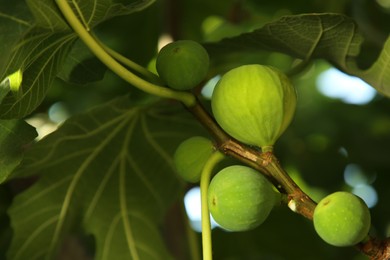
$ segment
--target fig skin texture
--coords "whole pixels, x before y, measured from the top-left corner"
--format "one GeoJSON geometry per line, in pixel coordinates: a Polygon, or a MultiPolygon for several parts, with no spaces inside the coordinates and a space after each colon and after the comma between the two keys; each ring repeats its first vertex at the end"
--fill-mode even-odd
{"type": "Polygon", "coordinates": [[[286,129],[292,120],[295,111],[297,98],[295,89],[288,78],[281,72],[275,68],[256,64],[244,65],[233,69],[224,74],[216,85],[212,95],[212,110],[216,120],[221,127],[231,136],[244,143],[257,146],[264,148],[272,147],[276,141],[286,129]]]}
{"type": "Polygon", "coordinates": [[[326,242],[332,245],[342,247],[355,245],[365,239],[368,234],[370,228],[371,218],[369,210],[367,206],[363,200],[352,193],[340,191],[331,194],[321,200],[316,207],[313,216],[313,221],[314,227],[318,235],[326,242]]]}
{"type": "Polygon", "coordinates": [[[157,57],[156,64],[156,70],[163,81],[170,87],[177,90],[188,90],[193,88],[199,84],[203,80],[204,80],[208,72],[209,66],[209,57],[207,52],[202,45],[194,41],[188,40],[180,40],[168,44],[161,49],[157,57]]]}
{"type": "Polygon", "coordinates": [[[216,174],[210,183],[208,195],[208,204],[210,212],[216,222],[223,228],[230,231],[243,231],[250,230],[255,228],[265,221],[276,203],[280,203],[280,194],[275,190],[270,182],[261,174],[255,170],[245,166],[236,165],[225,168],[216,174]]]}
{"type": "Polygon", "coordinates": [[[177,148],[174,154],[173,158],[175,167],[177,171],[181,178],[188,182],[192,183],[196,183],[200,181],[201,172],[206,162],[213,152],[214,148],[212,142],[208,139],[204,137],[198,136],[194,136],[182,142],[177,148]]]}

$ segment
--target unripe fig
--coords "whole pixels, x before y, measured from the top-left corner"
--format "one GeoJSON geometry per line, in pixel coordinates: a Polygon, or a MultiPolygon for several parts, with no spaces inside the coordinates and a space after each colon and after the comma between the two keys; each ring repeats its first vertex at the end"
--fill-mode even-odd
{"type": "Polygon", "coordinates": [[[212,111],[219,125],[230,135],[240,141],[248,144],[262,147],[263,151],[270,150],[276,141],[289,125],[294,115],[296,104],[296,92],[293,86],[287,77],[277,69],[267,66],[253,64],[251,65],[244,65],[231,70],[222,76],[216,86],[212,95],[212,111]]]}
{"type": "Polygon", "coordinates": [[[253,229],[265,221],[275,204],[280,201],[280,195],[273,188],[271,183],[262,175],[254,169],[244,166],[235,165],[225,168],[216,174],[210,183],[208,197],[208,203],[210,212],[216,222],[222,227],[231,231],[243,231],[253,229]]]}
{"type": "Polygon", "coordinates": [[[346,192],[336,192],[329,195],[320,201],[314,210],[313,219],[314,227],[318,235],[326,242],[332,245],[341,247],[354,245],[360,242],[368,235],[371,219],[369,209],[363,200],[352,193],[346,192]]]}
{"type": "Polygon", "coordinates": [[[188,139],[182,142],[177,148],[174,154],[174,164],[176,169],[178,173],[185,181],[193,183],[199,182],[200,178],[201,172],[206,162],[213,152],[214,148],[212,142],[208,139],[204,137],[199,136],[195,136],[188,139]]]}
{"type": "Polygon", "coordinates": [[[205,77],[208,71],[209,65],[209,57],[207,52],[202,45],[194,41],[188,40],[182,40],[174,42],[168,44],[161,49],[157,57],[156,64],[156,69],[159,75],[166,84],[173,89],[182,90],[188,90],[198,85],[205,77]]]}

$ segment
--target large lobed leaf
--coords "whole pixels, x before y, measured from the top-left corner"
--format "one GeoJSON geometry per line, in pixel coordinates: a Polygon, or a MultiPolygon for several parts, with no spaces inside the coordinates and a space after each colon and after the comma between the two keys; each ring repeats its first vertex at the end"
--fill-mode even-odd
{"type": "MultiPolygon", "coordinates": [[[[0,81],[21,68],[23,75],[23,82],[18,95],[8,94],[4,100],[0,103],[0,118],[10,119],[11,118],[22,118],[34,111],[40,105],[52,83],[67,61],[73,45],[77,37],[69,28],[56,4],[54,0],[28,0],[27,3],[32,14],[35,19],[32,27],[25,21],[19,21],[20,26],[24,26],[24,34],[18,41],[12,40],[13,45],[10,48],[8,40],[1,50],[8,53],[3,55],[9,61],[4,64],[0,63],[0,81]]],[[[154,0],[138,1],[127,4],[119,3],[113,0],[85,0],[81,1],[74,1],[72,6],[74,10],[86,27],[91,28],[108,19],[116,16],[128,14],[142,10],[154,2],[154,0]]],[[[14,21],[16,17],[0,13],[0,18],[11,24],[19,24],[14,21]]],[[[82,57],[86,51],[82,49],[79,51],[82,55],[73,52],[71,57],[82,57]]],[[[71,66],[77,66],[74,61],[70,60],[71,66]]],[[[90,77],[96,77],[95,74],[90,77]]]]}
{"type": "Polygon", "coordinates": [[[29,9],[36,21],[32,23],[30,16],[26,16],[29,20],[22,20],[17,17],[12,16],[12,12],[18,14],[26,9],[26,5],[17,4],[15,10],[10,11],[10,14],[4,14],[2,21],[7,27],[0,27],[1,31],[6,34],[4,29],[11,28],[18,33],[13,39],[13,41],[0,41],[2,53],[4,59],[0,64],[0,82],[9,75],[20,69],[23,73],[23,78],[22,85],[17,96],[13,92],[8,94],[0,105],[0,118],[21,118],[29,114],[41,103],[60,68],[63,62],[65,57],[76,37],[70,34],[69,28],[58,11],[54,1],[27,1],[29,9]]]}
{"type": "MultiPolygon", "coordinates": [[[[155,0],[150,0],[130,1],[125,5],[124,1],[110,0],[76,0],[70,2],[71,5],[74,11],[87,28],[92,28],[110,18],[117,16],[125,15],[140,11],[146,8],[155,2],[155,0]]],[[[27,3],[38,27],[49,29],[53,31],[70,30],[66,22],[63,18],[61,12],[58,7],[55,0],[27,0],[27,3]]]]}
{"type": "Polygon", "coordinates": [[[9,174],[17,167],[22,159],[25,148],[32,143],[37,134],[34,128],[26,123],[22,120],[13,119],[15,120],[0,120],[0,184],[7,179],[9,174]]]}
{"type": "Polygon", "coordinates": [[[22,71],[23,77],[22,84],[17,94],[9,92],[0,105],[0,118],[21,118],[31,113],[42,101],[45,97],[48,90],[60,69],[76,37],[68,33],[55,33],[37,28],[33,28],[20,40],[13,51],[8,64],[2,72],[1,78],[3,79],[18,70],[22,71]]]}
{"type": "Polygon", "coordinates": [[[116,16],[126,15],[141,11],[148,7],[156,1],[154,0],[147,0],[129,1],[107,0],[89,0],[87,1],[83,0],[75,1],[79,7],[81,11],[83,18],[82,18],[90,28],[94,27],[98,24],[116,16]],[[125,5],[124,2],[129,2],[125,5]]]}
{"type": "Polygon", "coordinates": [[[9,259],[52,259],[65,236],[81,222],[84,230],[96,238],[96,259],[170,259],[169,255],[163,244],[158,227],[166,210],[177,197],[181,185],[173,172],[171,154],[179,142],[198,129],[191,118],[187,118],[175,108],[167,107],[148,107],[141,105],[132,105],[128,97],[122,97],[69,120],[57,131],[36,144],[27,154],[21,166],[14,174],[18,177],[23,176],[40,175],[39,181],[30,188],[16,197],[9,211],[14,234],[8,255],[9,259]]]}
{"type": "Polygon", "coordinates": [[[357,67],[357,60],[363,40],[362,36],[359,32],[356,23],[349,17],[339,14],[307,14],[288,16],[283,17],[260,28],[249,33],[245,33],[235,37],[224,39],[216,43],[208,43],[205,45],[214,58],[231,52],[235,52],[264,49],[284,53],[303,60],[318,59],[325,59],[347,73],[358,76],[367,82],[384,95],[390,96],[390,36],[387,40],[379,57],[372,67],[366,70],[362,70],[357,67]]]}
{"type": "Polygon", "coordinates": [[[34,18],[35,24],[37,27],[47,29],[53,32],[58,31],[69,31],[69,27],[66,22],[63,18],[61,13],[57,6],[55,1],[51,0],[27,0],[26,2],[34,18]]]}
{"type": "Polygon", "coordinates": [[[9,1],[2,0],[0,3],[0,44],[1,50],[0,68],[3,67],[5,62],[7,61],[10,54],[10,50],[13,46],[30,26],[31,17],[28,9],[23,0],[19,0],[9,1]]]}

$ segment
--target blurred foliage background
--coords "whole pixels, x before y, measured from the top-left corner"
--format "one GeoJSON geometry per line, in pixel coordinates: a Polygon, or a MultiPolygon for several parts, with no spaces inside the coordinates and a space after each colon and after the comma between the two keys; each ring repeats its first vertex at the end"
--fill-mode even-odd
{"type": "MultiPolygon", "coordinates": [[[[330,193],[339,190],[353,190],[352,184],[368,184],[379,197],[371,208],[373,225],[372,233],[380,237],[390,236],[390,209],[388,201],[390,197],[390,163],[390,101],[379,94],[365,104],[351,104],[324,95],[318,89],[318,76],[331,67],[325,61],[314,61],[304,70],[292,78],[297,88],[299,100],[296,115],[292,124],[276,145],[276,154],[282,163],[307,193],[317,200],[330,193]],[[347,170],[351,174],[360,180],[354,182],[345,178],[347,170]]],[[[386,0],[303,0],[295,1],[281,0],[277,1],[235,0],[218,1],[198,0],[159,0],[146,10],[133,15],[114,18],[99,26],[95,32],[101,40],[114,49],[144,66],[152,64],[162,39],[190,39],[202,42],[213,41],[253,30],[284,15],[292,14],[333,12],[346,14],[355,20],[366,39],[359,60],[362,67],[367,67],[376,57],[390,31],[390,1],[386,0]]],[[[229,233],[216,228],[213,233],[215,259],[301,259],[366,259],[353,248],[336,248],[326,244],[317,237],[311,222],[285,208],[281,207],[272,212],[268,220],[256,230],[243,233],[229,233]]],[[[93,62],[96,73],[95,81],[87,84],[65,83],[60,77],[55,83],[44,102],[29,120],[37,125],[40,134],[73,115],[129,91],[137,95],[143,95],[109,71],[93,62]]],[[[295,61],[291,58],[282,54],[259,51],[255,53],[232,55],[227,58],[226,65],[254,62],[273,65],[287,71],[295,61]]],[[[12,198],[9,186],[0,188],[2,201],[0,211],[4,212],[12,198]]],[[[176,244],[170,247],[178,258],[186,259],[188,250],[176,244]]],[[[1,7],[11,10],[19,1],[1,1],[1,7]]],[[[173,229],[167,237],[173,239],[177,230],[173,229]]],[[[174,221],[174,212],[168,216],[167,222],[174,221]]],[[[9,232],[3,230],[1,238],[6,239],[9,232]]],[[[4,216],[0,223],[7,222],[4,216]]],[[[88,66],[88,61],[80,66],[88,66]]]]}

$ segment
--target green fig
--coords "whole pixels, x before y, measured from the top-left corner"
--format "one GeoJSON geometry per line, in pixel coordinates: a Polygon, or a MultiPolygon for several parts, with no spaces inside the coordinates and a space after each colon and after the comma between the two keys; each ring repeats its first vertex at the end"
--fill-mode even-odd
{"type": "Polygon", "coordinates": [[[218,124],[229,134],[238,140],[247,144],[261,147],[263,151],[272,150],[273,145],[286,129],[292,120],[295,111],[297,98],[295,89],[287,77],[281,72],[275,68],[256,64],[244,65],[233,69],[224,74],[217,84],[212,95],[212,111],[218,124]]]}
{"type": "Polygon", "coordinates": [[[275,204],[280,202],[280,194],[275,190],[270,182],[261,174],[255,170],[245,166],[235,165],[223,169],[215,175],[210,184],[208,194],[208,204],[211,215],[218,224],[225,229],[232,231],[243,231],[250,230],[255,228],[265,221],[275,204]]]}
{"type": "Polygon", "coordinates": [[[177,90],[188,90],[193,88],[199,84],[206,77],[209,67],[209,57],[207,52],[202,45],[194,41],[188,40],[182,40],[174,42],[168,44],[161,49],[157,57],[156,64],[156,69],[159,75],[166,84],[170,87],[177,90]]]}
{"type": "Polygon", "coordinates": [[[318,235],[326,242],[332,245],[341,247],[354,245],[362,241],[368,234],[370,227],[371,219],[369,209],[363,200],[352,193],[346,192],[335,192],[322,199],[315,208],[313,216],[313,221],[314,227],[318,235]]]}
{"type": "Polygon", "coordinates": [[[213,152],[214,148],[212,142],[208,139],[204,137],[198,136],[194,136],[182,142],[177,148],[174,154],[173,161],[178,174],[186,181],[192,183],[199,182],[202,170],[206,162],[213,152]]]}

